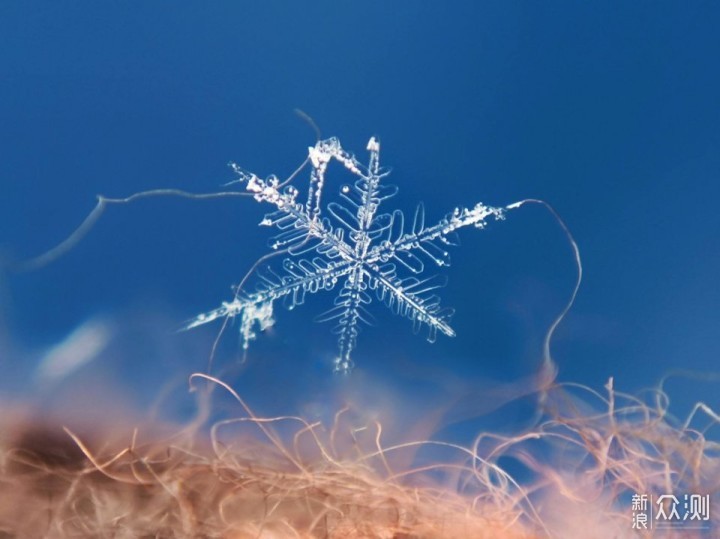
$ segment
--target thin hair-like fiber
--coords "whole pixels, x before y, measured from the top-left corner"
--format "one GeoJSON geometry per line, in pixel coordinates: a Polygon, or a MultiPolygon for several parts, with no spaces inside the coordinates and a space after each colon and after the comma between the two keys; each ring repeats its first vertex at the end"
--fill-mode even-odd
{"type": "MultiPolygon", "coordinates": [[[[628,499],[631,494],[690,493],[711,495],[712,511],[718,511],[716,496],[720,491],[720,446],[686,423],[676,427],[667,415],[667,396],[658,389],[651,396],[656,405],[616,391],[610,379],[606,396],[575,384],[557,384],[545,389],[544,417],[535,427],[511,437],[482,432],[469,448],[437,440],[406,441],[384,446],[382,425],[374,420],[362,425],[353,422],[351,407],[340,409],[329,426],[292,416],[260,418],[227,383],[202,373],[190,378],[193,388],[201,381],[226,390],[237,402],[242,415],[214,423],[208,431],[194,422],[174,436],[142,441],[143,433],[134,428],[124,446],[102,441],[102,431],[93,436],[27,422],[4,425],[0,439],[0,537],[216,537],[220,538],[323,537],[432,538],[630,538],[711,537],[700,530],[633,530],[628,499]],[[389,456],[441,446],[455,456],[430,462],[417,458],[408,469],[393,469],[389,456]],[[504,467],[509,460],[526,469],[522,480],[511,475],[504,467]],[[287,425],[295,425],[291,435],[281,435],[287,425]]],[[[199,417],[208,417],[207,410],[199,410],[199,417]]],[[[718,415],[708,415],[714,425],[718,415]]]]}

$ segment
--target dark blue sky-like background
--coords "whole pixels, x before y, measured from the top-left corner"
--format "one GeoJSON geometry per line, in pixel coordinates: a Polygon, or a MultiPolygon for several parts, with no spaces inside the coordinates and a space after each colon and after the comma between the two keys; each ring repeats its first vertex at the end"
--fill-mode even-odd
{"type": "MultiPolygon", "coordinates": [[[[4,2],[0,7],[0,242],[5,259],[34,256],[65,238],[93,208],[95,195],[122,196],[158,186],[210,192],[234,178],[226,165],[231,160],[259,174],[286,176],[303,160],[315,134],[292,110],[299,107],[313,117],[325,136],[336,136],[364,161],[366,139],[375,134],[382,142],[382,157],[401,193],[389,203],[410,213],[422,199],[432,221],[459,205],[507,204],[530,196],[550,201],[574,233],[582,253],[586,276],[575,306],[558,331],[553,350],[562,378],[600,388],[611,375],[627,391],[650,385],[674,368],[716,372],[720,355],[720,223],[717,200],[720,195],[720,36],[720,9],[715,2],[327,2],[268,2],[4,2]]],[[[264,210],[250,198],[209,201],[150,199],[110,209],[77,248],[51,265],[29,274],[4,273],[0,298],[2,388],[32,387],[32,373],[46,350],[88,319],[112,320],[114,344],[85,369],[89,376],[105,376],[151,398],[165,379],[203,369],[217,327],[177,334],[173,331],[187,318],[218,305],[266,248],[270,231],[256,227],[264,210]]],[[[454,255],[443,303],[458,309],[453,322],[459,336],[430,345],[377,304],[378,326],[364,330],[355,356],[361,375],[401,385],[444,372],[456,377],[511,381],[529,374],[538,366],[543,335],[572,291],[575,270],[571,251],[560,228],[544,209],[527,207],[483,231],[466,230],[454,255]]],[[[293,313],[279,310],[275,330],[251,348],[246,374],[228,378],[243,394],[278,397],[293,391],[319,399],[334,382],[328,367],[337,345],[329,327],[310,320],[331,305],[333,295],[319,295],[293,313]]],[[[686,404],[701,397],[718,408],[716,385],[677,381],[670,396],[686,404]]],[[[229,333],[216,360],[226,367],[237,353],[237,338],[229,333]]]]}

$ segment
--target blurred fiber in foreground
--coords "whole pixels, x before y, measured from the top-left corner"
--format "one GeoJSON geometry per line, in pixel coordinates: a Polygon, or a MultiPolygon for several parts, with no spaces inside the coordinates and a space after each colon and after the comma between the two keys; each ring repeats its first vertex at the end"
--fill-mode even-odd
{"type": "MultiPolygon", "coordinates": [[[[331,425],[308,422],[299,417],[258,417],[225,383],[205,375],[193,375],[210,386],[228,392],[237,399],[239,416],[205,426],[210,410],[209,392],[200,392],[198,417],[183,428],[155,425],[125,428],[121,425],[80,433],[6,412],[0,440],[0,537],[220,537],[224,538],[325,537],[432,538],[436,537],[583,538],[712,537],[712,518],[697,522],[708,529],[689,528],[638,530],[630,503],[631,496],[690,493],[709,496],[708,516],[719,513],[720,467],[717,444],[705,439],[693,416],[684,424],[675,424],[667,414],[667,397],[658,390],[645,400],[616,392],[610,380],[605,396],[575,385],[555,385],[541,396],[542,413],[534,427],[512,437],[481,433],[470,448],[433,440],[412,441],[384,447],[382,425],[350,408],[339,409],[331,425]],[[422,452],[431,447],[443,448],[443,460],[428,461],[422,452]],[[406,458],[412,464],[398,470],[393,464],[406,458]],[[510,464],[518,480],[503,468],[510,464]]],[[[717,422],[711,410],[699,406],[710,427],[717,422]]]]}

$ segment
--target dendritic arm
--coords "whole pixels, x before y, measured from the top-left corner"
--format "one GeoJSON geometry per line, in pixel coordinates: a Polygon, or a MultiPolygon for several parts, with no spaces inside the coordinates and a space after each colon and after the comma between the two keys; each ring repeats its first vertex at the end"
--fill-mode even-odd
{"type": "Polygon", "coordinates": [[[368,273],[371,288],[376,289],[378,299],[384,302],[394,313],[407,318],[413,322],[414,329],[416,334],[424,323],[429,328],[428,341],[434,342],[438,331],[450,337],[455,337],[455,332],[448,322],[454,311],[440,306],[440,297],[431,292],[444,286],[444,281],[436,278],[419,279],[415,277],[407,277],[402,279],[397,276],[393,265],[388,265],[384,271],[368,273]]]}
{"type": "MultiPolygon", "coordinates": [[[[335,303],[340,312],[339,322],[335,329],[338,333],[339,355],[335,362],[335,370],[341,372],[349,372],[352,368],[351,354],[356,345],[360,322],[363,318],[364,304],[369,304],[371,299],[366,292],[368,275],[365,269],[367,254],[374,236],[371,230],[376,227],[375,215],[380,204],[379,189],[382,176],[379,171],[379,142],[373,137],[368,141],[367,150],[371,153],[367,173],[363,173],[355,165],[354,157],[350,163],[352,166],[351,171],[361,177],[354,185],[355,193],[360,196],[354,217],[350,222],[341,218],[343,208],[340,204],[331,205],[329,210],[351,230],[350,235],[354,248],[353,256],[356,261],[355,268],[348,278],[335,303]]],[[[345,193],[345,199],[352,202],[347,193],[345,193]]],[[[349,161],[343,161],[347,167],[349,161]]],[[[349,191],[350,187],[343,189],[349,191]]]]}
{"type": "Polygon", "coordinates": [[[302,304],[306,293],[315,293],[321,289],[332,290],[340,279],[352,271],[352,266],[345,261],[329,266],[321,259],[295,261],[288,258],[283,261],[284,274],[280,276],[268,269],[268,274],[262,276],[257,292],[247,294],[239,293],[232,302],[225,302],[218,308],[199,315],[184,327],[189,329],[209,323],[219,318],[231,318],[240,317],[240,332],[243,343],[243,348],[247,349],[250,341],[256,338],[255,325],[262,331],[274,325],[273,310],[273,303],[280,298],[289,297],[289,309],[302,304]]]}
{"type": "Polygon", "coordinates": [[[394,259],[414,273],[420,273],[425,269],[422,260],[415,255],[414,251],[422,252],[438,266],[450,266],[450,256],[446,249],[447,245],[456,245],[458,241],[455,235],[456,230],[470,225],[483,229],[487,224],[487,219],[493,217],[497,220],[504,219],[505,210],[478,203],[473,209],[457,208],[450,213],[435,225],[428,227],[424,227],[424,209],[422,205],[418,206],[411,232],[405,232],[403,214],[397,211],[393,213],[386,240],[373,247],[368,257],[368,263],[375,263],[394,259]]]}
{"type": "Polygon", "coordinates": [[[316,245],[320,243],[329,251],[328,256],[332,257],[339,256],[345,260],[352,259],[353,248],[344,241],[344,234],[342,230],[334,230],[327,219],[320,219],[318,214],[310,215],[305,207],[296,201],[298,191],[292,186],[287,186],[281,192],[279,180],[274,175],[265,180],[245,171],[236,165],[232,165],[233,170],[238,174],[240,182],[245,183],[247,191],[253,194],[255,199],[260,202],[267,202],[276,206],[278,210],[267,214],[261,222],[261,226],[274,226],[281,230],[280,234],[274,237],[270,247],[276,250],[301,244],[316,245]]]}
{"type": "Polygon", "coordinates": [[[351,355],[356,346],[361,322],[371,324],[373,319],[371,315],[364,306],[371,303],[371,298],[366,291],[368,287],[365,273],[360,266],[356,265],[349,274],[340,292],[334,301],[335,307],[316,319],[321,322],[333,320],[338,320],[333,332],[338,335],[338,342],[339,352],[334,362],[334,371],[339,372],[349,372],[353,367],[351,355]]]}
{"type": "Polygon", "coordinates": [[[306,212],[313,220],[320,216],[321,212],[321,202],[322,192],[325,181],[325,172],[330,161],[334,158],[344,165],[351,172],[357,175],[361,175],[360,168],[361,166],[354,156],[343,150],[338,139],[333,137],[329,139],[318,141],[316,145],[308,148],[308,154],[312,168],[306,206],[306,212]]]}

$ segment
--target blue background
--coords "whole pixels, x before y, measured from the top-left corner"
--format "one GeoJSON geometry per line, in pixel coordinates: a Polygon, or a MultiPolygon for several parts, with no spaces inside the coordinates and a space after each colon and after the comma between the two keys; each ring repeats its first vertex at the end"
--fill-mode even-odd
{"type": "MultiPolygon", "coordinates": [[[[579,242],[586,276],[575,306],[558,331],[553,348],[561,378],[600,388],[610,376],[626,391],[653,385],[673,368],[715,372],[720,354],[720,220],[717,201],[720,194],[719,7],[713,2],[271,2],[3,2],[0,11],[0,242],[5,260],[35,256],[65,238],[93,208],[96,193],[117,197],[160,186],[209,193],[234,177],[226,165],[231,160],[260,175],[287,176],[304,158],[314,132],[292,112],[297,107],[311,115],[325,136],[336,136],[363,161],[366,141],[373,134],[382,140],[382,157],[401,193],[388,204],[409,212],[423,199],[431,222],[458,205],[507,204],[530,196],[545,199],[557,209],[579,242]]],[[[185,320],[230,298],[230,288],[266,250],[270,231],[257,227],[264,209],[250,199],[199,201],[157,198],[109,209],[89,235],[69,254],[37,272],[4,275],[1,286],[3,389],[32,388],[32,372],[45,351],[90,317],[113,319],[114,346],[85,371],[132,389],[134,398],[150,399],[164,380],[204,369],[217,326],[188,333],[173,333],[185,320]]],[[[458,309],[452,322],[459,336],[430,345],[376,303],[377,327],[364,329],[355,356],[360,377],[408,388],[419,399],[438,376],[513,382],[537,369],[544,332],[567,300],[576,276],[571,250],[560,228],[545,210],[527,207],[483,231],[466,230],[454,255],[443,303],[458,309]]],[[[310,320],[331,305],[332,295],[318,295],[300,310],[278,311],[276,328],[252,346],[244,372],[225,372],[226,379],[252,400],[320,400],[339,382],[328,373],[336,345],[330,327],[310,320]]],[[[684,406],[701,397],[718,408],[717,385],[675,381],[670,395],[684,406]]],[[[228,333],[216,359],[221,369],[233,365],[239,353],[236,335],[228,333]]]]}

